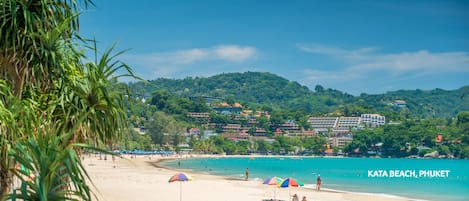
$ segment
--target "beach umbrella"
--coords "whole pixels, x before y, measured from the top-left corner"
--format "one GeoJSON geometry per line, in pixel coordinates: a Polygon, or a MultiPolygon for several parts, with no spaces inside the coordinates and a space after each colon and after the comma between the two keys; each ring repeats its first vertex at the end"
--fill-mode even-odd
{"type": "MultiPolygon", "coordinates": [[[[281,182],[278,186],[282,188],[297,187],[298,187],[304,186],[304,183],[296,179],[289,177],[287,178],[281,182]]],[[[289,190],[289,195],[291,198],[291,193],[289,190]]]]}
{"type": "MultiPolygon", "coordinates": [[[[275,177],[268,178],[265,180],[264,180],[263,184],[268,185],[273,185],[277,186],[284,180],[281,178],[277,177],[273,176],[275,177]]],[[[274,189],[274,199],[276,199],[276,189],[274,189]]]]}
{"type": "Polygon", "coordinates": [[[283,180],[282,178],[276,177],[273,177],[269,178],[265,180],[264,180],[263,184],[270,185],[279,185],[283,180]]]}
{"type": "Polygon", "coordinates": [[[180,193],[180,201],[182,201],[182,182],[186,181],[190,181],[193,180],[192,177],[191,177],[185,173],[181,172],[177,173],[171,177],[168,181],[169,183],[177,181],[179,181],[180,185],[179,190],[180,190],[179,195],[180,193]]]}
{"type": "Polygon", "coordinates": [[[279,184],[279,187],[284,188],[292,187],[296,187],[305,186],[303,185],[305,184],[300,181],[290,177],[288,177],[279,184]]]}

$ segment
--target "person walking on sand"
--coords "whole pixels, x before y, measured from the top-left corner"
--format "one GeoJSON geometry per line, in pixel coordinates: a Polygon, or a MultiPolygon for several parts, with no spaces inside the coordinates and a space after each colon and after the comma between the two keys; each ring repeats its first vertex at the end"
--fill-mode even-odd
{"type": "Polygon", "coordinates": [[[250,169],[246,168],[245,173],[245,179],[247,182],[249,175],[249,170],[250,169]]]}
{"type": "Polygon", "coordinates": [[[320,175],[318,175],[317,179],[317,183],[316,187],[317,191],[320,191],[320,187],[322,182],[320,175]]]}
{"type": "Polygon", "coordinates": [[[302,200],[300,201],[307,201],[306,196],[303,196],[302,200]]]}

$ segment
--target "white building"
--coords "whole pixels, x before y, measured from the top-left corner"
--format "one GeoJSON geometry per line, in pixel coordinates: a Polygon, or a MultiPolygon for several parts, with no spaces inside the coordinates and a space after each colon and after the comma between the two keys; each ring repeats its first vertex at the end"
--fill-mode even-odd
{"type": "Polygon", "coordinates": [[[337,127],[357,127],[361,124],[361,120],[362,121],[360,117],[340,117],[338,121],[337,127]]]}
{"type": "Polygon", "coordinates": [[[350,134],[347,135],[337,136],[330,137],[328,138],[330,143],[334,147],[338,147],[342,148],[347,144],[353,141],[353,136],[350,134]]]}
{"type": "Polygon", "coordinates": [[[385,116],[382,116],[378,114],[362,114],[361,117],[363,123],[369,125],[376,126],[380,126],[385,124],[385,116]]]}
{"type": "Polygon", "coordinates": [[[337,117],[311,117],[307,120],[310,124],[312,129],[317,132],[321,132],[328,131],[335,127],[336,127],[339,118],[337,117]]]}

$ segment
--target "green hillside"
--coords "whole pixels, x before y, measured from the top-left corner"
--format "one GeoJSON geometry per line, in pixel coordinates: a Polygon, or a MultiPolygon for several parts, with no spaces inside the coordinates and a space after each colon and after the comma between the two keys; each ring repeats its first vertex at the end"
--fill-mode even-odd
{"type": "Polygon", "coordinates": [[[373,95],[369,95],[363,94],[357,98],[365,101],[378,111],[384,111],[392,109],[396,112],[396,107],[389,107],[389,104],[396,100],[405,100],[407,107],[405,108],[408,113],[421,118],[432,118],[439,117],[448,118],[456,116],[460,111],[469,111],[469,96],[462,97],[468,86],[455,90],[445,90],[441,89],[425,90],[401,90],[389,92],[385,94],[373,95]]]}
{"type": "Polygon", "coordinates": [[[186,97],[211,97],[226,100],[233,100],[252,107],[267,107],[292,111],[297,110],[313,114],[340,113],[346,115],[352,115],[367,112],[377,112],[392,116],[409,116],[423,118],[443,117],[448,118],[456,116],[461,111],[469,111],[469,97],[462,98],[465,87],[455,90],[447,90],[437,89],[425,91],[421,90],[400,90],[374,95],[362,94],[357,97],[337,90],[325,88],[319,85],[312,89],[271,73],[261,72],[245,72],[243,73],[226,73],[208,77],[190,77],[182,79],[171,79],[161,78],[145,83],[141,82],[129,84],[133,92],[141,96],[151,97],[153,92],[160,90],[167,91],[177,96],[186,97]],[[408,106],[403,108],[392,105],[395,100],[404,100],[408,106]]]}

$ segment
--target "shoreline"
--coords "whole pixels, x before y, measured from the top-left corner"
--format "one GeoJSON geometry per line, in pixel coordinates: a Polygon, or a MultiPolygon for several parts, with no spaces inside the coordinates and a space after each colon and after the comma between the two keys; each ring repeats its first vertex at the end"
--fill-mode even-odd
{"type": "MultiPolygon", "coordinates": [[[[211,174],[206,172],[199,172],[186,169],[181,169],[168,167],[160,164],[166,161],[182,160],[194,158],[196,159],[199,158],[301,158],[346,158],[341,156],[328,156],[324,157],[320,156],[300,156],[268,155],[220,155],[222,156],[216,155],[195,155],[188,157],[172,158],[164,159],[154,162],[158,167],[164,168],[168,170],[179,171],[185,171],[192,174],[201,174],[213,176],[220,177],[226,180],[239,180],[244,181],[243,179],[227,176],[211,174]]],[[[400,200],[417,201],[429,201],[422,199],[410,198],[398,195],[382,193],[357,192],[353,191],[342,190],[327,188],[321,188],[321,192],[334,193],[341,193],[362,195],[369,196],[377,196],[387,198],[392,198],[400,200]]],[[[311,184],[307,185],[307,184],[301,188],[312,190],[316,188],[315,184],[311,184]]],[[[261,177],[257,179],[261,179],[260,183],[262,181],[261,177]]]]}
{"type": "MultiPolygon", "coordinates": [[[[342,191],[331,189],[323,189],[319,192],[312,190],[315,185],[310,185],[300,188],[289,188],[285,189],[273,188],[262,184],[262,181],[256,180],[247,180],[230,177],[168,167],[161,165],[163,161],[195,158],[254,157],[252,156],[228,156],[206,155],[180,155],[164,157],[160,156],[137,156],[131,159],[129,155],[125,155],[121,158],[116,157],[115,160],[99,160],[97,156],[89,155],[82,161],[94,185],[89,184],[97,200],[121,201],[142,200],[179,200],[178,191],[178,185],[183,193],[179,195],[187,198],[187,200],[196,201],[207,201],[216,200],[237,201],[242,200],[251,201],[257,201],[274,198],[285,200],[291,200],[290,195],[297,193],[301,197],[306,196],[309,201],[314,200],[335,201],[382,200],[389,201],[418,200],[392,195],[342,191]],[[171,176],[180,171],[184,171],[191,175],[194,179],[193,181],[168,183],[168,180],[171,176]],[[180,183],[179,185],[173,183],[180,183]]],[[[280,157],[278,156],[266,156],[269,157],[280,157]]]]}

